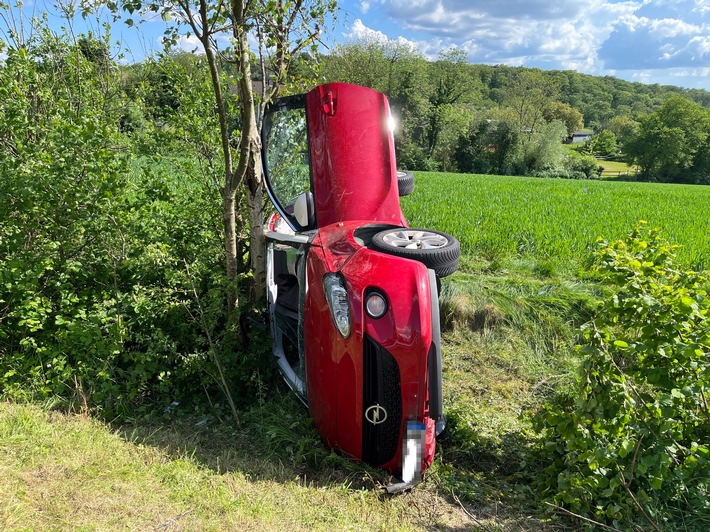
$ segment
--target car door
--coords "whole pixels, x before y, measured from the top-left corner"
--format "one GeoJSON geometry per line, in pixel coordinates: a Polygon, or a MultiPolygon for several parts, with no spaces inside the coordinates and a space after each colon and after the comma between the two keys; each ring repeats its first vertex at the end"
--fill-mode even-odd
{"type": "Polygon", "coordinates": [[[262,160],[268,194],[277,212],[269,221],[266,233],[267,283],[267,297],[271,332],[274,343],[273,350],[279,368],[287,383],[302,400],[307,404],[307,389],[305,379],[305,360],[303,344],[303,320],[306,279],[305,263],[313,239],[315,226],[305,101],[303,95],[279,100],[266,114],[262,135],[262,160]]]}

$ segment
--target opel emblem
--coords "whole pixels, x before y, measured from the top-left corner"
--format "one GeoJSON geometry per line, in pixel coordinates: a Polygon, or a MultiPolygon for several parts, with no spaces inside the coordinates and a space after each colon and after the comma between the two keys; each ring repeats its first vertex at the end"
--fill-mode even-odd
{"type": "Polygon", "coordinates": [[[387,411],[383,407],[378,404],[375,404],[367,409],[365,412],[365,416],[368,421],[374,425],[380,424],[386,421],[387,417],[387,411]]]}

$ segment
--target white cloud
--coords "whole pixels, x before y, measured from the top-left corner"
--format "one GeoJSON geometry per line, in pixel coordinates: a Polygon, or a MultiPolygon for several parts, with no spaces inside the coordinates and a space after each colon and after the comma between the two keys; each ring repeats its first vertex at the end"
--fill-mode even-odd
{"type": "Polygon", "coordinates": [[[703,31],[702,26],[691,24],[679,19],[661,19],[657,20],[648,21],[647,24],[650,29],[655,32],[661,37],[668,38],[672,38],[681,35],[693,35],[703,31]]]}
{"type": "Polygon", "coordinates": [[[710,3],[707,2],[707,0],[695,0],[695,6],[692,10],[692,12],[699,13],[703,17],[706,13],[710,13],[710,3]]]}
{"type": "Polygon", "coordinates": [[[710,25],[703,22],[704,14],[697,15],[690,9],[680,9],[698,5],[687,0],[678,0],[672,4],[665,4],[649,1],[639,13],[622,17],[614,23],[614,30],[600,48],[599,54],[607,67],[626,70],[637,69],[654,69],[698,67],[708,63],[710,52],[710,25]],[[663,15],[673,14],[673,17],[663,15]],[[669,8],[666,12],[662,8],[669,8]]]}
{"type": "Polygon", "coordinates": [[[520,62],[554,68],[570,68],[601,75],[612,69],[638,68],[643,69],[664,68],[671,64],[678,66],[707,59],[710,42],[710,25],[704,23],[704,15],[710,12],[709,0],[631,0],[619,2],[608,0],[589,0],[585,2],[552,2],[546,0],[404,0],[391,0],[386,4],[388,15],[410,30],[432,35],[440,39],[445,48],[451,45],[466,46],[470,61],[507,64],[520,62]]]}
{"type": "Polygon", "coordinates": [[[684,70],[672,71],[670,74],[671,76],[681,78],[689,77],[700,78],[706,78],[710,76],[710,67],[701,68],[688,70],[684,70]]]}
{"type": "MultiPolygon", "coordinates": [[[[401,36],[391,39],[385,33],[369,28],[358,18],[352,25],[349,32],[345,34],[345,37],[350,40],[372,42],[377,42],[383,44],[392,43],[400,46],[407,47],[413,50],[418,50],[427,55],[426,50],[431,51],[432,46],[437,48],[434,52],[434,56],[439,50],[438,45],[433,45],[429,43],[412,41],[401,36]]],[[[436,40],[435,42],[439,43],[442,41],[436,40]]]]}
{"type": "Polygon", "coordinates": [[[692,38],[689,43],[690,46],[698,50],[701,55],[710,55],[710,35],[704,35],[702,36],[697,36],[692,38]]]}
{"type": "Polygon", "coordinates": [[[371,4],[369,0],[362,0],[360,3],[359,8],[362,13],[365,14],[369,11],[371,4]]]}
{"type": "Polygon", "coordinates": [[[385,23],[376,22],[378,29],[395,26],[401,37],[368,28],[360,19],[351,27],[350,36],[375,38],[381,42],[401,39],[415,46],[429,58],[436,57],[438,51],[454,46],[467,52],[470,61],[476,63],[536,66],[551,69],[572,69],[592,74],[605,75],[623,72],[628,78],[635,71],[635,79],[647,82],[657,79],[669,80],[671,70],[699,72],[710,63],[710,0],[591,0],[567,2],[560,0],[358,0],[361,6],[366,3],[370,14],[387,18],[385,23]]]}
{"type": "Polygon", "coordinates": [[[651,83],[653,78],[652,74],[648,71],[636,71],[631,74],[631,77],[640,82],[646,84],[651,83]]]}
{"type": "Polygon", "coordinates": [[[597,50],[613,31],[615,22],[634,13],[644,5],[645,0],[610,3],[606,0],[589,0],[585,2],[551,2],[547,0],[481,0],[474,2],[467,0],[389,0],[387,13],[395,20],[411,30],[429,34],[441,39],[444,48],[453,45],[467,48],[471,62],[514,64],[537,62],[548,64],[550,68],[576,68],[591,72],[599,71],[602,67],[597,56],[597,50]]]}
{"type": "Polygon", "coordinates": [[[196,36],[192,35],[188,37],[183,35],[178,38],[175,48],[179,50],[190,52],[195,52],[200,54],[204,53],[201,42],[196,36]]]}
{"type": "Polygon", "coordinates": [[[346,38],[355,40],[372,41],[384,43],[390,40],[385,33],[366,27],[360,19],[356,19],[352,25],[349,32],[345,34],[346,38]]]}

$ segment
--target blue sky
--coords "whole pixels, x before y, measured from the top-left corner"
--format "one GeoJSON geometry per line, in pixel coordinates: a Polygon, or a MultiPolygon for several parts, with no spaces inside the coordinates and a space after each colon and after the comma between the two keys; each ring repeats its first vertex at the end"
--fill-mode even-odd
{"type": "Polygon", "coordinates": [[[710,0],[474,0],[348,0],[340,3],[343,12],[335,40],[354,40],[362,37],[380,39],[406,39],[431,59],[441,50],[454,46],[465,51],[471,63],[520,65],[545,69],[569,69],[596,75],[612,75],[632,81],[666,84],[710,90],[710,0]]]}
{"type": "MultiPolygon", "coordinates": [[[[569,69],[596,75],[612,75],[632,81],[666,84],[710,90],[710,0],[361,0],[340,0],[341,11],[336,25],[323,40],[328,45],[362,39],[395,40],[408,43],[433,60],[440,51],[455,47],[465,51],[471,63],[520,65],[545,69],[569,69]]],[[[117,22],[112,25],[112,40],[121,42],[120,47],[130,50],[123,61],[140,60],[147,54],[161,49],[160,40],[165,24],[158,18],[144,20],[138,30],[117,22]]],[[[55,27],[57,11],[51,0],[26,0],[24,9],[26,16],[37,10],[48,11],[55,27]]],[[[75,32],[85,31],[86,24],[99,31],[101,22],[111,20],[107,14],[98,21],[76,22],[75,32]]],[[[187,49],[195,48],[195,42],[184,38],[180,44],[187,49]]],[[[5,23],[0,17],[0,32],[5,23]]]]}

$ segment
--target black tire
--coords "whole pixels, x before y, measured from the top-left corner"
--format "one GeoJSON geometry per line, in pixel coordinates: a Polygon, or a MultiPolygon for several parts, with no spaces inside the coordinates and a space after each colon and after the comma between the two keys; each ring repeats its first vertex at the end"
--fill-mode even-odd
{"type": "Polygon", "coordinates": [[[400,197],[405,196],[411,194],[414,190],[415,181],[413,173],[401,171],[397,171],[398,188],[400,197]]]}
{"type": "Polygon", "coordinates": [[[460,255],[460,242],[452,236],[442,232],[426,229],[398,227],[381,231],[373,236],[371,243],[371,248],[381,252],[422,262],[428,268],[434,270],[437,276],[442,277],[448,276],[455,272],[458,266],[460,255]]]}

